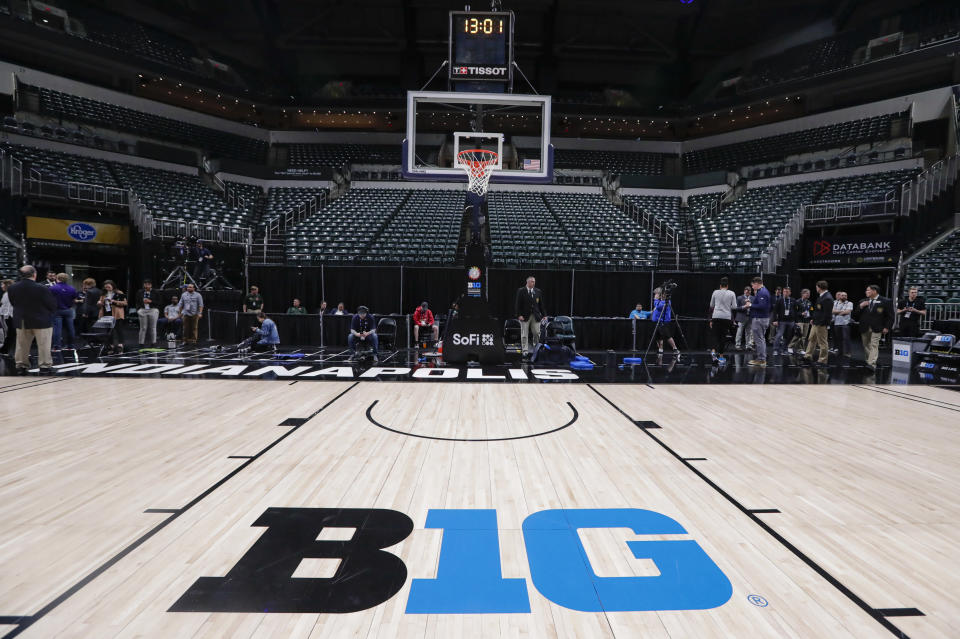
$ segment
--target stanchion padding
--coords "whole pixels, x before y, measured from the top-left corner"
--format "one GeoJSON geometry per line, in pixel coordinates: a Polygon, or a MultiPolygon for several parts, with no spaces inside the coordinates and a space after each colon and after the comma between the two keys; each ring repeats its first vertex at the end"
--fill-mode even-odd
{"type": "Polygon", "coordinates": [[[624,364],[642,364],[643,360],[641,357],[625,357],[623,360],[624,364]]]}

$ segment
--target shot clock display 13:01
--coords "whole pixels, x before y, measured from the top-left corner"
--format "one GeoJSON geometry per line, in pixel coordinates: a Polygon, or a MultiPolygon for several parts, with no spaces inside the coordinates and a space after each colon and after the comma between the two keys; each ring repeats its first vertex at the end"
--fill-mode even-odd
{"type": "Polygon", "coordinates": [[[478,80],[508,82],[512,76],[513,12],[450,12],[450,70],[449,77],[451,81],[474,81],[478,80]]]}

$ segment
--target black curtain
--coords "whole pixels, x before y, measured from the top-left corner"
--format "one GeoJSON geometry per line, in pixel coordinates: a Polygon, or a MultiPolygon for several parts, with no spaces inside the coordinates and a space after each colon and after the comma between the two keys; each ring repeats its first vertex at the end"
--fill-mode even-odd
{"type": "MultiPolygon", "coordinates": [[[[352,313],[361,304],[368,306],[374,314],[409,314],[425,299],[435,314],[445,315],[451,302],[467,290],[465,267],[435,268],[410,268],[395,266],[346,266],[300,267],[252,266],[249,273],[250,283],[259,286],[268,313],[283,313],[291,305],[293,297],[298,297],[310,313],[315,313],[321,300],[325,298],[331,311],[341,300],[352,313]]],[[[524,286],[527,275],[533,275],[544,294],[545,309],[549,315],[570,315],[573,300],[573,315],[584,317],[626,317],[639,300],[649,311],[651,296],[651,273],[647,271],[591,271],[508,269],[490,268],[488,272],[489,309],[493,317],[503,319],[514,316],[514,299],[517,289],[524,286]]],[[[678,283],[673,296],[674,311],[683,316],[706,318],[712,291],[718,288],[722,273],[654,273],[653,286],[660,286],[668,277],[678,283]]],[[[739,295],[755,274],[729,274],[730,289],[739,295]]],[[[785,276],[764,274],[765,285],[771,290],[787,281],[785,276]]]]}

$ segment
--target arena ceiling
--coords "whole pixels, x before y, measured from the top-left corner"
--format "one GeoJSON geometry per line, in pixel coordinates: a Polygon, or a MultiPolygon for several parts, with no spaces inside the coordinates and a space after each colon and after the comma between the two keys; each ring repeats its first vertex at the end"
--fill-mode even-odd
{"type": "MultiPolygon", "coordinates": [[[[901,0],[617,0],[501,0],[502,9],[516,11],[516,61],[541,92],[623,89],[645,100],[684,100],[702,80],[736,68],[736,55],[754,47],[777,42],[805,27],[842,28],[851,23],[913,3],[901,0]]],[[[219,51],[266,73],[277,89],[297,100],[310,99],[331,82],[348,81],[395,87],[399,90],[419,89],[446,56],[448,11],[470,4],[473,10],[490,10],[490,0],[243,0],[139,0],[121,3],[98,1],[94,3],[175,32],[212,51],[219,51]]]]}

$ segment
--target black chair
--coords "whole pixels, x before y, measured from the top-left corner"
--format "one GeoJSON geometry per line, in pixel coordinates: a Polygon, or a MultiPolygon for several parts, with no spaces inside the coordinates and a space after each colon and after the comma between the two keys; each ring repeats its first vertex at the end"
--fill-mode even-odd
{"type": "Polygon", "coordinates": [[[521,326],[519,320],[514,318],[505,319],[503,331],[503,340],[505,346],[519,346],[521,343],[521,326]]]}
{"type": "Polygon", "coordinates": [[[392,318],[384,317],[379,320],[377,327],[378,342],[381,349],[389,348],[396,349],[397,327],[396,321],[392,318]]]}
{"type": "Polygon", "coordinates": [[[87,348],[98,348],[97,357],[102,356],[105,346],[110,343],[111,337],[115,327],[115,319],[109,315],[98,319],[90,328],[88,332],[81,333],[80,336],[85,340],[87,348]]]}
{"type": "Polygon", "coordinates": [[[546,325],[546,338],[549,340],[557,340],[561,345],[569,346],[572,350],[576,351],[575,340],[576,339],[572,319],[568,316],[556,316],[546,325]]]}

